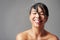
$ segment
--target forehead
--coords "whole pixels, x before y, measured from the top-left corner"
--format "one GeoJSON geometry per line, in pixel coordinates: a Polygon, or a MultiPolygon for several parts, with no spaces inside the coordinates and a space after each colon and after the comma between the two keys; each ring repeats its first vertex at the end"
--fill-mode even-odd
{"type": "Polygon", "coordinates": [[[31,12],[39,12],[44,11],[39,7],[36,9],[32,8],[31,12]]]}

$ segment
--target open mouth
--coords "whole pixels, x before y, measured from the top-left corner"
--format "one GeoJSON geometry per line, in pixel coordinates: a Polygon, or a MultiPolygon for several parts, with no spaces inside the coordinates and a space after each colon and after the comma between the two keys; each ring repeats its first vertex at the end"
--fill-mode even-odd
{"type": "Polygon", "coordinates": [[[33,21],[38,24],[42,23],[42,20],[37,19],[35,20],[33,21]]]}

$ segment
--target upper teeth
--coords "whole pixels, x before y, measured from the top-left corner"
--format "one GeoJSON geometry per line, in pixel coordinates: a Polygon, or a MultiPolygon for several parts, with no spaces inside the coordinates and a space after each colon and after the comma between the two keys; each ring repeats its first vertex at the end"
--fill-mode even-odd
{"type": "Polygon", "coordinates": [[[40,22],[37,20],[35,20],[35,22],[40,22]]]}

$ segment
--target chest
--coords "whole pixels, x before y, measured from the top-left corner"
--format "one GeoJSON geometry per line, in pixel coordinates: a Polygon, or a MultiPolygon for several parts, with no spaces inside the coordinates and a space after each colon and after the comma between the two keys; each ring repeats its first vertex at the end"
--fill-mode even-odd
{"type": "Polygon", "coordinates": [[[27,39],[30,40],[49,40],[47,39],[36,39],[30,38],[32,39],[27,39]]]}
{"type": "Polygon", "coordinates": [[[47,38],[43,38],[37,37],[38,38],[34,37],[28,37],[28,40],[49,40],[47,38]]]}

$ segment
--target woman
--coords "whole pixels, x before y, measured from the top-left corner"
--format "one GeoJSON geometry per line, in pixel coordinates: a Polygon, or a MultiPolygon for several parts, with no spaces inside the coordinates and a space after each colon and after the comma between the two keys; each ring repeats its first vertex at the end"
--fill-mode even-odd
{"type": "Polygon", "coordinates": [[[37,3],[33,5],[32,6],[30,10],[29,16],[32,26],[32,28],[28,30],[18,34],[16,38],[16,40],[58,40],[57,36],[52,34],[44,29],[44,26],[48,19],[49,14],[48,9],[45,4],[41,3],[37,3]]]}

